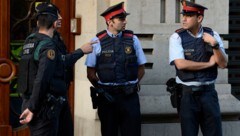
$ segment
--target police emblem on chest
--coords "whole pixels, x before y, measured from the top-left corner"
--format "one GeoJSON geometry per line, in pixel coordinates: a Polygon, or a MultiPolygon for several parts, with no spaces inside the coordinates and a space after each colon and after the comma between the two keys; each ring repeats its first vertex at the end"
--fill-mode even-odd
{"type": "Polygon", "coordinates": [[[131,54],[132,52],[132,47],[128,46],[126,47],[125,48],[125,53],[127,54],[131,54]]]}
{"type": "Polygon", "coordinates": [[[184,49],[184,55],[189,56],[191,56],[193,54],[194,50],[195,49],[184,49]]]}
{"type": "Polygon", "coordinates": [[[111,57],[113,52],[115,51],[112,50],[106,50],[102,51],[102,54],[106,57],[111,57]]]}

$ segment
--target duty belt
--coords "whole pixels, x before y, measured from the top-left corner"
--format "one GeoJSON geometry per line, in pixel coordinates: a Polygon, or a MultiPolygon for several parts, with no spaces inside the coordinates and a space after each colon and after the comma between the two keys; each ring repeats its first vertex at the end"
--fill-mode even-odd
{"type": "Polygon", "coordinates": [[[57,97],[53,95],[48,93],[47,96],[47,101],[51,101],[58,102],[61,104],[63,104],[66,100],[64,97],[60,96],[57,97]]]}
{"type": "Polygon", "coordinates": [[[129,94],[139,91],[138,86],[137,84],[134,84],[130,85],[124,85],[114,86],[100,85],[99,87],[103,89],[109,93],[122,93],[129,94]]]}
{"type": "Polygon", "coordinates": [[[190,86],[182,85],[183,94],[184,93],[192,93],[196,94],[206,92],[211,91],[216,88],[215,87],[214,83],[213,82],[212,84],[207,85],[195,86],[190,86]]]}

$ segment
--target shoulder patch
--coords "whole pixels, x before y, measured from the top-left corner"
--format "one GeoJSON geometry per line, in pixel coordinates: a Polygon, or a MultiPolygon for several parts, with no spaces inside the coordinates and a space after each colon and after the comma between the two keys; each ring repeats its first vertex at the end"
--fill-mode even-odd
{"type": "Polygon", "coordinates": [[[203,27],[203,31],[208,33],[212,35],[213,37],[214,34],[212,29],[208,27],[203,27]]]}
{"type": "Polygon", "coordinates": [[[181,28],[174,31],[177,33],[180,33],[184,31],[186,29],[181,28]]]}
{"type": "Polygon", "coordinates": [[[125,30],[124,32],[123,30],[123,36],[126,37],[133,37],[133,31],[129,30],[125,30]]]}
{"type": "Polygon", "coordinates": [[[54,60],[55,58],[55,51],[52,49],[51,49],[47,51],[47,56],[50,60],[54,60]]]}
{"type": "Polygon", "coordinates": [[[99,40],[106,36],[107,35],[107,31],[105,30],[104,30],[100,32],[96,35],[99,39],[99,40]]]}
{"type": "Polygon", "coordinates": [[[203,29],[207,30],[212,31],[212,29],[208,27],[203,27],[203,29]]]}

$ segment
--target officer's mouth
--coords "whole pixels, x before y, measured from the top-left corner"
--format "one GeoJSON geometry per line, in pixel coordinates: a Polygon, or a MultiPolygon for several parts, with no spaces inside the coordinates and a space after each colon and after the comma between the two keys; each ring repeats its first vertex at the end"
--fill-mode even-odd
{"type": "Polygon", "coordinates": [[[185,23],[181,23],[183,24],[181,25],[186,27],[188,25],[185,23]]]}

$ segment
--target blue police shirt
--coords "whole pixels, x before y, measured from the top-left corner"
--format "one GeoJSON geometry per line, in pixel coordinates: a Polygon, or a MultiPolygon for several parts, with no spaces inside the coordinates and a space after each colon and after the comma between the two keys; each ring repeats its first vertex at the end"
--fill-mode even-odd
{"type": "MultiPolygon", "coordinates": [[[[90,41],[98,41],[98,43],[94,44],[93,45],[93,49],[92,53],[88,54],[86,59],[85,64],[88,67],[94,67],[96,66],[96,62],[97,56],[99,56],[101,52],[101,47],[100,42],[98,38],[99,37],[95,37],[90,41]]],[[[147,61],[141,46],[139,39],[134,35],[133,37],[134,45],[133,45],[135,50],[136,50],[137,61],[139,65],[142,65],[146,63],[147,61]]],[[[138,82],[138,80],[134,80],[136,81],[131,81],[124,83],[119,84],[115,83],[103,83],[100,81],[97,83],[101,84],[114,86],[115,85],[121,85],[134,84],[138,82]]],[[[106,30],[108,35],[111,37],[118,37],[122,36],[122,32],[121,32],[116,35],[112,34],[110,31],[106,30]]]]}
{"type": "MultiPolygon", "coordinates": [[[[179,33],[176,33],[172,34],[169,40],[169,64],[174,66],[173,61],[176,59],[185,59],[184,55],[184,51],[182,45],[181,37],[177,34],[179,33]]],[[[176,78],[176,82],[179,83],[187,85],[192,85],[196,86],[210,84],[215,82],[216,81],[204,82],[206,83],[194,82],[185,82],[181,81],[177,76],[176,78]]],[[[219,49],[221,49],[224,54],[226,54],[225,51],[222,40],[217,32],[213,31],[214,33],[214,37],[217,41],[219,44],[219,49]]],[[[198,38],[202,37],[203,33],[203,28],[201,27],[197,35],[195,37],[189,30],[188,33],[194,37],[198,38]]]]}

